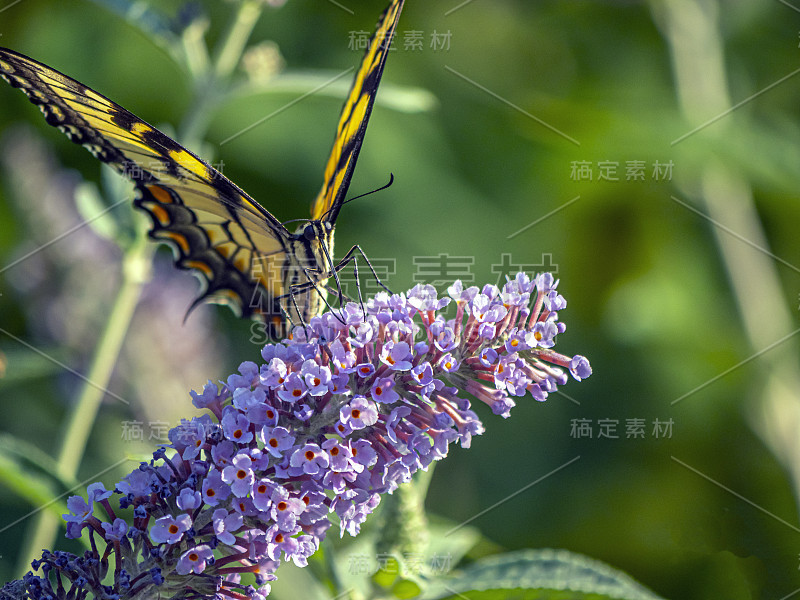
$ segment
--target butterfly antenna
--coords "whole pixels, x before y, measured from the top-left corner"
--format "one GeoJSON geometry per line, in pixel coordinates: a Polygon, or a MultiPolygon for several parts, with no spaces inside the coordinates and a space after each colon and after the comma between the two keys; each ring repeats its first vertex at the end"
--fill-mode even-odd
{"type": "Polygon", "coordinates": [[[293,219],[282,222],[281,224],[285,226],[290,223],[299,222],[304,222],[309,223],[312,221],[309,219],[297,218],[299,219],[293,219]]]}
{"type": "MultiPolygon", "coordinates": [[[[357,199],[359,199],[377,192],[382,191],[388,188],[393,184],[394,178],[392,173],[390,171],[390,179],[388,183],[381,187],[376,189],[357,196],[353,197],[342,202],[342,206],[343,205],[357,199]]],[[[323,214],[320,220],[324,220],[327,214],[332,211],[334,207],[332,207],[323,214]]]]}

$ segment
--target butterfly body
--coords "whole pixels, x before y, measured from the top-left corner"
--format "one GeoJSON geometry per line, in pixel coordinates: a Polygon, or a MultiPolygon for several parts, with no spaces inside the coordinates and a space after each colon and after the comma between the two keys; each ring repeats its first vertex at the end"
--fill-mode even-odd
{"type": "Polygon", "coordinates": [[[0,48],[0,77],[21,90],[43,111],[46,121],[132,181],[137,189],[134,205],[147,213],[151,220],[150,238],[172,245],[176,267],[194,272],[205,283],[204,290],[193,306],[208,299],[231,304],[242,316],[262,319],[269,324],[271,337],[281,338],[292,324],[301,324],[322,312],[326,303],[326,283],[354,259],[355,245],[339,263],[333,261],[334,224],[346,197],[392,39],[404,0],[393,0],[381,16],[356,75],[339,120],[333,148],[325,169],[323,185],[312,205],[311,217],[292,233],[266,209],[209,164],[165,134],[91,88],[31,58],[11,50],[0,48]]]}
{"type": "Polygon", "coordinates": [[[327,292],[326,287],[330,272],[329,267],[334,247],[334,229],[329,223],[318,220],[311,220],[304,226],[300,226],[292,236],[292,254],[298,259],[286,265],[284,284],[286,289],[303,286],[307,281],[309,290],[299,292],[294,295],[294,301],[298,306],[289,306],[291,318],[296,317],[291,311],[297,312],[298,317],[305,314],[320,314],[324,308],[327,292]]]}

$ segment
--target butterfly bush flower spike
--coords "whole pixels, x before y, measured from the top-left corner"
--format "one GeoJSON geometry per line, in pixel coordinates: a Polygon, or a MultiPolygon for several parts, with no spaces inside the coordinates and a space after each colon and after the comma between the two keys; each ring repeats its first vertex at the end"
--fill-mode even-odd
{"type": "Polygon", "coordinates": [[[502,286],[465,287],[457,280],[440,299],[433,286],[419,285],[402,295],[379,294],[364,307],[350,303],[338,314],[328,312],[293,330],[292,339],[262,349],[263,364],[247,362],[224,382],[207,384],[200,393],[192,392],[193,404],[206,413],[184,422],[169,433],[171,443],[117,484],[113,494],[98,483],[89,487],[87,496],[68,500],[67,537],[88,536],[91,549],[80,557],[63,552],[46,552],[23,581],[30,598],[110,598],[265,599],[278,566],[286,560],[303,567],[337,521],[340,534],[356,535],[381,498],[446,454],[452,442],[465,447],[485,429],[470,403],[470,396],[487,405],[494,414],[508,417],[517,397],[543,401],[571,376],[578,381],[592,374],[584,356],[566,356],[553,350],[557,335],[566,329],[557,316],[567,305],[550,273],[531,279],[522,272],[502,286]],[[133,512],[131,525],[117,515],[117,511],[133,512]],[[117,496],[119,508],[112,508],[111,495],[117,496]]]}

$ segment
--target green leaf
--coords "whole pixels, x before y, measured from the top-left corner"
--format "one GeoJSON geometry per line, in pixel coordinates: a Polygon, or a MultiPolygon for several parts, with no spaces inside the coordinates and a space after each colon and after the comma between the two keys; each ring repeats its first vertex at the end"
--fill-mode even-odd
{"type": "Polygon", "coordinates": [[[396,582],[399,576],[400,568],[400,564],[396,557],[387,557],[383,563],[382,567],[372,575],[372,581],[377,585],[384,588],[388,588],[396,582]]]}
{"type": "Polygon", "coordinates": [[[636,582],[627,575],[593,559],[563,550],[544,549],[540,550],[528,550],[494,556],[475,562],[449,576],[434,580],[420,599],[429,600],[467,597],[471,600],[498,600],[512,597],[519,600],[664,600],[636,582]]]}
{"type": "MultiPolygon", "coordinates": [[[[150,40],[168,50],[174,51],[178,44],[175,34],[172,30],[169,20],[160,13],[152,9],[147,2],[140,0],[93,0],[94,3],[119,16],[132,25],[136,27],[150,40]]],[[[173,52],[174,59],[177,52],[173,52]]]]}
{"type": "Polygon", "coordinates": [[[422,591],[422,587],[416,582],[411,579],[407,579],[403,578],[396,582],[392,587],[392,594],[397,598],[405,600],[417,597],[422,591]]]}
{"type": "Polygon", "coordinates": [[[35,472],[25,466],[24,462],[29,462],[43,466],[53,464],[52,459],[24,441],[9,435],[3,435],[0,439],[0,483],[5,489],[12,490],[31,505],[59,516],[68,510],[63,501],[53,499],[56,495],[54,481],[54,476],[35,472]],[[25,452],[29,453],[25,461],[20,458],[25,452]]]}
{"type": "Polygon", "coordinates": [[[481,542],[482,536],[478,529],[467,526],[460,526],[455,522],[435,516],[429,516],[429,538],[427,552],[428,565],[433,573],[441,573],[445,570],[450,570],[453,566],[458,564],[470,550],[481,542]]]}
{"type": "MultiPolygon", "coordinates": [[[[32,352],[26,348],[11,348],[2,349],[5,361],[5,372],[0,383],[0,389],[7,393],[7,389],[14,385],[34,381],[48,377],[62,370],[58,364],[42,355],[32,352]]],[[[52,348],[48,347],[43,349],[47,357],[61,361],[68,357],[68,353],[62,348],[52,348]]]]}

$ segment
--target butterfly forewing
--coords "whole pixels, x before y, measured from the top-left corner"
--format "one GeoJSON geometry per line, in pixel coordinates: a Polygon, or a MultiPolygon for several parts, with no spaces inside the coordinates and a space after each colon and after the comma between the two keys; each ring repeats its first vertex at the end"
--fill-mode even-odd
{"type": "Polygon", "coordinates": [[[135,182],[137,189],[136,205],[146,211],[152,220],[151,238],[171,243],[175,251],[175,262],[180,268],[193,270],[205,280],[206,288],[200,299],[209,298],[230,302],[246,316],[261,314],[271,318],[277,309],[271,299],[285,293],[281,276],[290,235],[281,223],[223,175],[172,139],[90,88],[30,58],[7,49],[0,49],[0,75],[15,87],[19,87],[42,110],[48,123],[64,131],[72,141],[85,146],[98,158],[135,182]]]}
{"type": "Polygon", "coordinates": [[[312,206],[312,219],[320,219],[334,223],[346,195],[362,143],[390,47],[404,2],[403,0],[394,0],[380,17],[375,32],[369,42],[365,54],[343,108],[338,125],[333,147],[325,168],[323,185],[312,206]]]}

